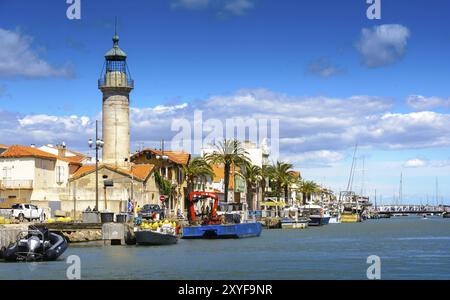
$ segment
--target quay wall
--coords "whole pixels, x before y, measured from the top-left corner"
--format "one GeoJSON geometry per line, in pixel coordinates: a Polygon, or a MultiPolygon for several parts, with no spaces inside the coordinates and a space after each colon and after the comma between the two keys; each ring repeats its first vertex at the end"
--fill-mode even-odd
{"type": "Polygon", "coordinates": [[[0,225],[0,248],[9,246],[11,243],[15,242],[19,233],[28,229],[28,225],[0,225]]]}

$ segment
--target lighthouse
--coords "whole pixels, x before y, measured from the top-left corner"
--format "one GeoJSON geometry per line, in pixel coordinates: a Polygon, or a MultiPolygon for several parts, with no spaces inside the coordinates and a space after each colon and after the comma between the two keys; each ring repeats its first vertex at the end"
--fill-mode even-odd
{"type": "Polygon", "coordinates": [[[129,115],[130,93],[134,87],[134,82],[131,78],[127,65],[127,55],[119,46],[119,37],[116,32],[113,38],[113,47],[105,54],[105,61],[101,76],[98,83],[98,86],[103,95],[103,115],[102,134],[104,143],[103,148],[103,155],[102,159],[104,164],[114,166],[120,168],[130,168],[130,126],[129,115]]]}

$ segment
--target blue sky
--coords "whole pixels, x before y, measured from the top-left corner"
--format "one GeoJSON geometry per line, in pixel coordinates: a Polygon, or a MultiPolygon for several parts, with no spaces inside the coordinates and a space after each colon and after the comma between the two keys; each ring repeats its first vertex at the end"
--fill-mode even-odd
{"type": "MultiPolygon", "coordinates": [[[[450,158],[449,93],[450,67],[450,2],[443,0],[382,0],[382,20],[369,20],[366,16],[366,0],[339,1],[257,0],[189,0],[81,1],[81,20],[68,20],[66,16],[67,3],[63,0],[22,1],[0,0],[0,39],[4,46],[0,53],[0,115],[5,123],[0,130],[0,143],[54,143],[64,139],[76,149],[86,151],[84,141],[92,132],[92,123],[101,111],[101,95],[96,86],[103,63],[103,55],[111,46],[115,15],[119,21],[120,44],[129,56],[128,64],[137,86],[132,95],[133,118],[132,139],[135,146],[140,143],[153,147],[159,138],[171,139],[170,119],[174,117],[173,109],[184,116],[191,115],[194,107],[208,112],[209,103],[233,103],[240,108],[242,94],[251,97],[254,105],[243,105],[236,114],[242,117],[256,117],[263,103],[276,103],[272,117],[281,117],[281,153],[302,170],[305,177],[317,180],[337,190],[345,185],[354,143],[361,144],[360,156],[366,156],[367,193],[379,189],[387,200],[397,190],[400,172],[405,172],[404,194],[414,201],[433,193],[435,176],[439,176],[441,193],[449,204],[450,158]],[[294,103],[292,111],[280,109],[294,103]]],[[[216,113],[231,117],[231,110],[221,106],[216,113]]],[[[212,109],[208,117],[217,117],[212,109]]]]}

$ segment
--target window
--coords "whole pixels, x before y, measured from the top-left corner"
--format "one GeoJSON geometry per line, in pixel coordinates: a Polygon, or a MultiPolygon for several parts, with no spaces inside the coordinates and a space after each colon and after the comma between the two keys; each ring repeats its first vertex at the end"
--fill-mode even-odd
{"type": "Polygon", "coordinates": [[[4,180],[5,180],[9,179],[10,173],[10,171],[11,169],[7,167],[4,167],[2,170],[2,176],[4,180]]]}
{"type": "Polygon", "coordinates": [[[65,177],[65,173],[64,175],[65,169],[63,166],[57,166],[56,171],[56,180],[58,184],[64,183],[65,177]]]}

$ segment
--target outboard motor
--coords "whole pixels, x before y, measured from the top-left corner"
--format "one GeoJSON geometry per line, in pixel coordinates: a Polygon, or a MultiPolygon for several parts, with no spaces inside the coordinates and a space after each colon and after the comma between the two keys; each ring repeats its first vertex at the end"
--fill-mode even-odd
{"type": "Polygon", "coordinates": [[[28,239],[27,243],[28,247],[30,253],[34,253],[39,247],[41,243],[40,239],[36,236],[32,236],[28,239]]]}
{"type": "Polygon", "coordinates": [[[40,256],[37,251],[40,247],[41,243],[40,239],[36,236],[32,236],[27,239],[28,252],[27,259],[36,259],[40,256]]]}

